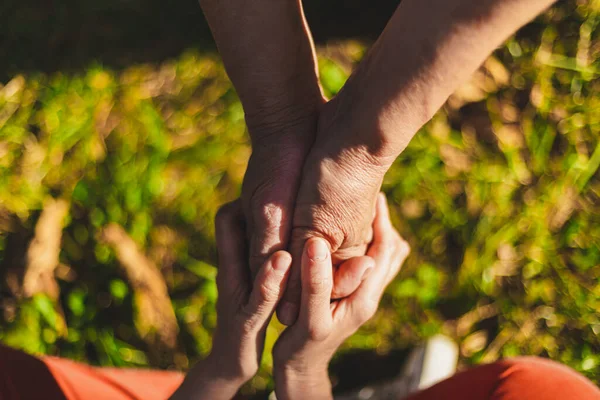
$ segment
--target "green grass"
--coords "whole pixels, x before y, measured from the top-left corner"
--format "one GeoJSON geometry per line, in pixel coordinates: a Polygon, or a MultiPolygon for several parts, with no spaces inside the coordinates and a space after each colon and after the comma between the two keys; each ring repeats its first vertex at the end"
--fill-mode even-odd
{"type": "MultiPolygon", "coordinates": [[[[241,106],[217,55],[192,48],[174,59],[115,70],[95,64],[80,72],[15,75],[0,88],[0,252],[3,280],[0,340],[33,353],[54,354],[99,365],[168,367],[184,369],[208,351],[215,322],[214,242],[213,219],[220,204],[237,197],[250,151],[241,106]],[[101,229],[112,222],[122,226],[164,274],[179,326],[179,344],[169,364],[155,360],[138,324],[136,293],[121,271],[113,250],[100,239],[101,229]],[[60,250],[59,297],[56,303],[41,294],[30,300],[11,294],[11,271],[23,268],[26,249],[44,204],[51,197],[70,201],[60,250]]],[[[539,355],[559,360],[600,383],[600,112],[600,3],[596,1],[563,2],[518,33],[488,61],[468,89],[460,90],[417,136],[388,173],[383,187],[391,203],[395,225],[412,246],[412,253],[400,275],[389,288],[377,317],[347,342],[341,354],[351,348],[372,349],[382,354],[409,345],[440,331],[461,343],[461,363],[472,364],[520,354],[539,355]]],[[[364,51],[364,44],[347,40],[321,49],[319,66],[326,94],[335,95],[364,51]]],[[[247,391],[262,389],[270,385],[268,353],[265,368],[247,391]]],[[[269,331],[269,347],[280,327],[274,324],[269,331]]]]}

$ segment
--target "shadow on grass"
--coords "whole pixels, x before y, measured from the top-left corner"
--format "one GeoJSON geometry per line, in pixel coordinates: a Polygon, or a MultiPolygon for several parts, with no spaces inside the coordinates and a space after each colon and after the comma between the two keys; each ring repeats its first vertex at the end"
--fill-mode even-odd
{"type": "MultiPolygon", "coordinates": [[[[87,0],[6,0],[0,3],[0,24],[2,31],[0,38],[0,81],[4,81],[16,73],[40,71],[47,72],[80,70],[96,62],[108,67],[121,68],[135,63],[156,62],[179,55],[184,49],[193,47],[211,51],[215,49],[211,35],[199,5],[196,0],[186,0],[173,3],[155,0],[110,0],[103,2],[87,0]]],[[[317,42],[346,38],[372,39],[378,36],[400,0],[385,0],[374,3],[363,0],[336,0],[325,2],[314,0],[306,0],[305,5],[306,13],[317,42]]]]}
{"type": "Polygon", "coordinates": [[[384,355],[381,355],[369,350],[355,350],[345,353],[334,359],[330,367],[330,374],[333,380],[335,394],[341,394],[356,391],[367,386],[383,382],[388,382],[399,376],[407,359],[411,349],[395,349],[384,355]]]}

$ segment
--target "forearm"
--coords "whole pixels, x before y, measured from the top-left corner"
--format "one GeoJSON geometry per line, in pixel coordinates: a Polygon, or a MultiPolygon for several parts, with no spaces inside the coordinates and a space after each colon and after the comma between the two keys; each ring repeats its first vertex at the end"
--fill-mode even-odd
{"type": "Polygon", "coordinates": [[[199,0],[209,23],[227,71],[242,101],[251,135],[262,130],[263,126],[294,123],[293,119],[302,120],[307,115],[314,114],[322,98],[317,75],[314,48],[299,0],[260,0],[248,1],[226,0],[199,0]]]}
{"type": "Polygon", "coordinates": [[[417,131],[443,104],[452,92],[468,79],[490,53],[520,27],[529,21],[555,1],[549,0],[403,0],[380,37],[353,75],[339,97],[336,114],[342,119],[344,115],[356,115],[359,109],[360,121],[354,125],[372,152],[391,161],[404,149],[417,131]]]}

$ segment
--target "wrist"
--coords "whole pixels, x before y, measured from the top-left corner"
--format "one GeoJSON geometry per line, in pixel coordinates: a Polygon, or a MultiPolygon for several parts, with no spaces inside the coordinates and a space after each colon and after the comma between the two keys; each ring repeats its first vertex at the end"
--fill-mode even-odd
{"type": "Polygon", "coordinates": [[[393,129],[389,124],[382,124],[380,120],[380,110],[361,104],[360,96],[355,93],[356,87],[349,81],[338,95],[323,107],[319,120],[317,141],[325,139],[327,145],[320,145],[337,162],[345,163],[349,165],[359,165],[380,173],[382,177],[405,147],[398,142],[397,129],[393,129]]]}
{"type": "Polygon", "coordinates": [[[220,346],[215,340],[210,354],[203,360],[197,364],[198,372],[209,379],[215,381],[226,382],[234,386],[240,387],[254,376],[258,371],[259,366],[255,357],[243,357],[235,352],[232,354],[231,350],[220,346]]]}
{"type": "Polygon", "coordinates": [[[287,366],[280,368],[274,367],[275,392],[279,400],[292,399],[290,400],[308,398],[320,400],[321,399],[332,399],[331,383],[328,375],[327,366],[321,366],[311,365],[304,368],[298,368],[287,366]]]}
{"type": "Polygon", "coordinates": [[[228,371],[224,371],[220,362],[213,357],[210,356],[199,362],[187,373],[183,382],[176,392],[171,396],[170,400],[212,400],[229,399],[233,398],[240,388],[248,379],[238,374],[233,374],[228,371]]]}
{"type": "Polygon", "coordinates": [[[438,73],[427,46],[415,43],[410,35],[395,35],[390,29],[386,29],[362,60],[337,96],[330,102],[334,109],[335,123],[343,125],[343,130],[356,141],[367,146],[371,154],[385,162],[395,158],[405,149],[412,138],[417,132],[436,112],[450,93],[441,84],[431,77],[438,73]],[[398,54],[405,55],[398,58],[398,54]]]}
{"type": "MultiPolygon", "coordinates": [[[[286,87],[286,94],[268,94],[269,99],[258,100],[254,98],[244,101],[245,118],[253,148],[261,146],[283,146],[305,142],[307,150],[314,140],[318,121],[319,111],[325,101],[317,84],[312,90],[307,83],[302,89],[293,90],[286,87]]],[[[265,96],[264,91],[260,96],[265,96]]]]}

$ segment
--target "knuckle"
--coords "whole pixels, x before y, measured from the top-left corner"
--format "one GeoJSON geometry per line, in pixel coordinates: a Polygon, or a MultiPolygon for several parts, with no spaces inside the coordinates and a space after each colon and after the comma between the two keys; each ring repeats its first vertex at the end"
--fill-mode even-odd
{"type": "Polygon", "coordinates": [[[255,375],[258,370],[258,363],[252,358],[246,358],[240,359],[235,367],[236,371],[234,371],[235,375],[241,377],[245,379],[250,379],[255,375]]]}
{"type": "Polygon", "coordinates": [[[268,282],[264,282],[258,286],[260,298],[263,303],[271,303],[276,301],[278,297],[279,293],[278,288],[268,282]]]}
{"type": "Polygon", "coordinates": [[[254,319],[252,317],[253,314],[246,311],[244,314],[248,317],[239,322],[238,328],[240,336],[242,339],[253,335],[256,330],[256,323],[254,319]]]}
{"type": "Polygon", "coordinates": [[[329,324],[323,323],[318,323],[320,324],[315,324],[308,327],[306,331],[306,339],[313,341],[323,341],[329,337],[333,328],[329,324]]]}
{"type": "Polygon", "coordinates": [[[295,211],[294,220],[295,225],[292,230],[291,235],[291,247],[296,250],[301,251],[306,241],[312,238],[320,238],[329,242],[332,251],[337,251],[344,241],[345,235],[343,231],[334,227],[339,219],[333,218],[329,220],[319,215],[320,211],[312,209],[313,214],[311,215],[302,210],[303,206],[298,206],[295,211]],[[302,224],[296,224],[297,219],[302,224]]]}
{"type": "Polygon", "coordinates": [[[399,251],[402,255],[406,255],[407,256],[410,254],[411,250],[411,248],[408,242],[398,235],[399,243],[399,251]]]}
{"type": "Polygon", "coordinates": [[[357,311],[357,318],[359,325],[362,325],[373,317],[377,311],[378,306],[378,302],[372,299],[369,299],[360,306],[357,311]]]}
{"type": "Polygon", "coordinates": [[[253,216],[256,221],[262,222],[261,227],[268,231],[267,233],[277,233],[280,229],[280,227],[286,223],[286,219],[284,211],[282,207],[278,205],[272,203],[268,203],[262,205],[256,209],[253,216]]]}

